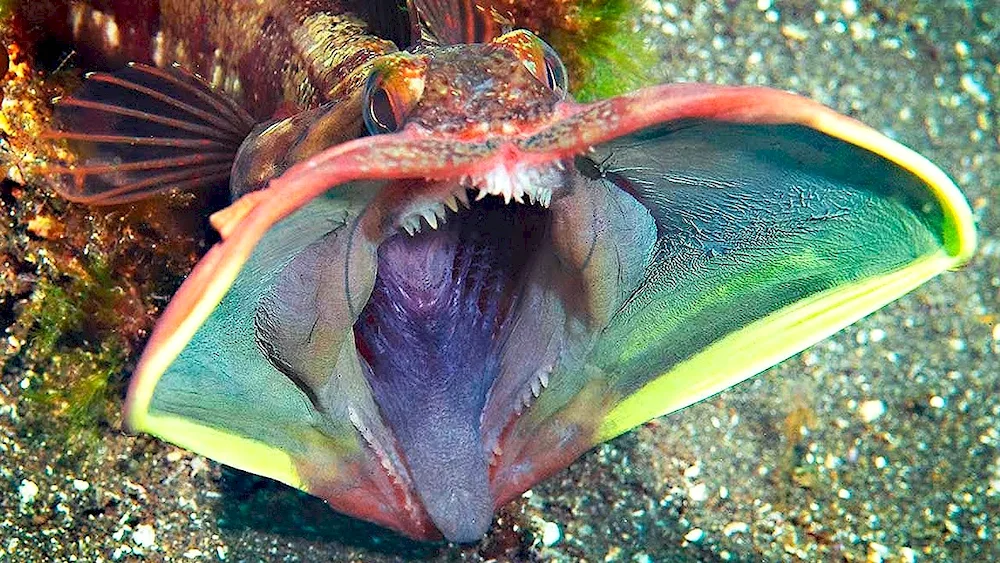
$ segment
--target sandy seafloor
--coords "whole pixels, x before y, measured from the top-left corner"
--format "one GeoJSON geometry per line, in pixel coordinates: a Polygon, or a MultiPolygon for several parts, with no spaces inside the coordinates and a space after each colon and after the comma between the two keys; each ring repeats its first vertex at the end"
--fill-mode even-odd
{"type": "Polygon", "coordinates": [[[647,3],[647,29],[664,56],[655,73],[664,81],[764,84],[801,92],[863,121],[919,151],[951,173],[968,196],[978,220],[981,245],[967,268],[941,276],[899,301],[744,384],[599,447],[501,512],[499,527],[481,546],[412,543],[382,529],[333,514],[318,500],[148,438],[108,431],[94,455],[64,459],[59,445],[21,426],[19,387],[6,382],[0,421],[0,561],[479,561],[483,559],[541,561],[1000,561],[1000,176],[1000,4],[990,1],[719,1],[647,3]]]}

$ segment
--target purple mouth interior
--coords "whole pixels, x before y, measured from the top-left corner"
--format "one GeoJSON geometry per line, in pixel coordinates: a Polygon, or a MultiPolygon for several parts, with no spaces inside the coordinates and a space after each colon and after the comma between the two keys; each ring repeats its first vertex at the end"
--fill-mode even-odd
{"type": "Polygon", "coordinates": [[[442,225],[438,230],[425,229],[416,235],[398,234],[382,243],[378,252],[378,271],[371,297],[354,326],[357,349],[370,368],[369,377],[375,400],[396,438],[423,504],[439,529],[452,541],[476,541],[491,525],[494,505],[489,486],[489,459],[481,435],[481,419],[489,390],[500,373],[500,359],[521,299],[525,276],[535,249],[540,247],[547,232],[547,213],[542,209],[521,205],[506,205],[494,198],[487,198],[442,225]]]}

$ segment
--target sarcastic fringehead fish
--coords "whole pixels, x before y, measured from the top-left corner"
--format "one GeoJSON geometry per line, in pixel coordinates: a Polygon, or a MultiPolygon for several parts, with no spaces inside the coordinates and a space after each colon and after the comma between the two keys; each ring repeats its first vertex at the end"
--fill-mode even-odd
{"type": "Polygon", "coordinates": [[[162,314],[134,375],[126,404],[128,425],[225,463],[290,484],[326,500],[336,510],[383,525],[414,538],[473,542],[489,530],[495,510],[603,441],[732,386],[824,338],[970,257],[976,241],[970,208],[948,175],[921,156],[852,119],[800,96],[766,88],[681,84],[656,86],[589,105],[572,101],[560,57],[535,34],[502,25],[495,12],[467,1],[412,0],[403,12],[390,2],[110,2],[106,13],[70,2],[64,24],[80,45],[142,63],[90,78],[79,92],[59,103],[60,133],[79,157],[74,164],[53,170],[70,200],[115,205],[169,191],[229,182],[233,204],[211,218],[223,239],[205,255],[162,314]]]}

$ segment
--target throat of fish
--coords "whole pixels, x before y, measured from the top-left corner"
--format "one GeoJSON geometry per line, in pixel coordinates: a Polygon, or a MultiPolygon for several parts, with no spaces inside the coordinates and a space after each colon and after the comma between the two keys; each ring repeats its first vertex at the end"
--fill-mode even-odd
{"type": "Polygon", "coordinates": [[[522,205],[508,206],[492,197],[453,218],[439,228],[410,235],[402,233],[389,238],[378,249],[376,278],[370,297],[354,326],[356,348],[365,365],[373,395],[404,457],[417,494],[433,521],[450,540],[465,541],[477,540],[491,524],[494,504],[489,481],[491,449],[484,439],[484,412],[492,388],[523,378],[522,370],[534,366],[544,351],[538,344],[526,345],[517,322],[531,303],[532,284],[546,277],[543,249],[547,242],[548,214],[544,209],[522,205]]]}
{"type": "Polygon", "coordinates": [[[362,219],[339,227],[303,249],[286,265],[256,309],[257,344],[272,364],[298,386],[318,410],[331,420],[350,420],[367,444],[372,463],[393,478],[400,501],[436,526],[450,541],[475,542],[490,528],[494,509],[544,476],[546,468],[535,466],[508,437],[526,409],[532,409],[561,371],[580,370],[592,343],[643,278],[656,231],[648,212],[630,196],[603,180],[571,171],[555,179],[554,197],[521,204],[490,196],[415,230],[406,213],[400,229],[375,242],[365,237],[362,219]]]}

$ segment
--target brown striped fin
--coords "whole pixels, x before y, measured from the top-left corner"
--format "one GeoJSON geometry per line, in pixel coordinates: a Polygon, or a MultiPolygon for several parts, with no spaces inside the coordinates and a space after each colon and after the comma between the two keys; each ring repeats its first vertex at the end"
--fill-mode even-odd
{"type": "Polygon", "coordinates": [[[57,180],[57,190],[69,200],[102,205],[127,203],[171,190],[184,190],[227,185],[235,154],[255,122],[250,115],[227,97],[213,90],[197,77],[177,67],[162,69],[135,63],[113,74],[91,73],[78,93],[57,102],[55,117],[60,129],[47,134],[49,138],[67,140],[76,161],[52,167],[48,170],[57,180]]]}

